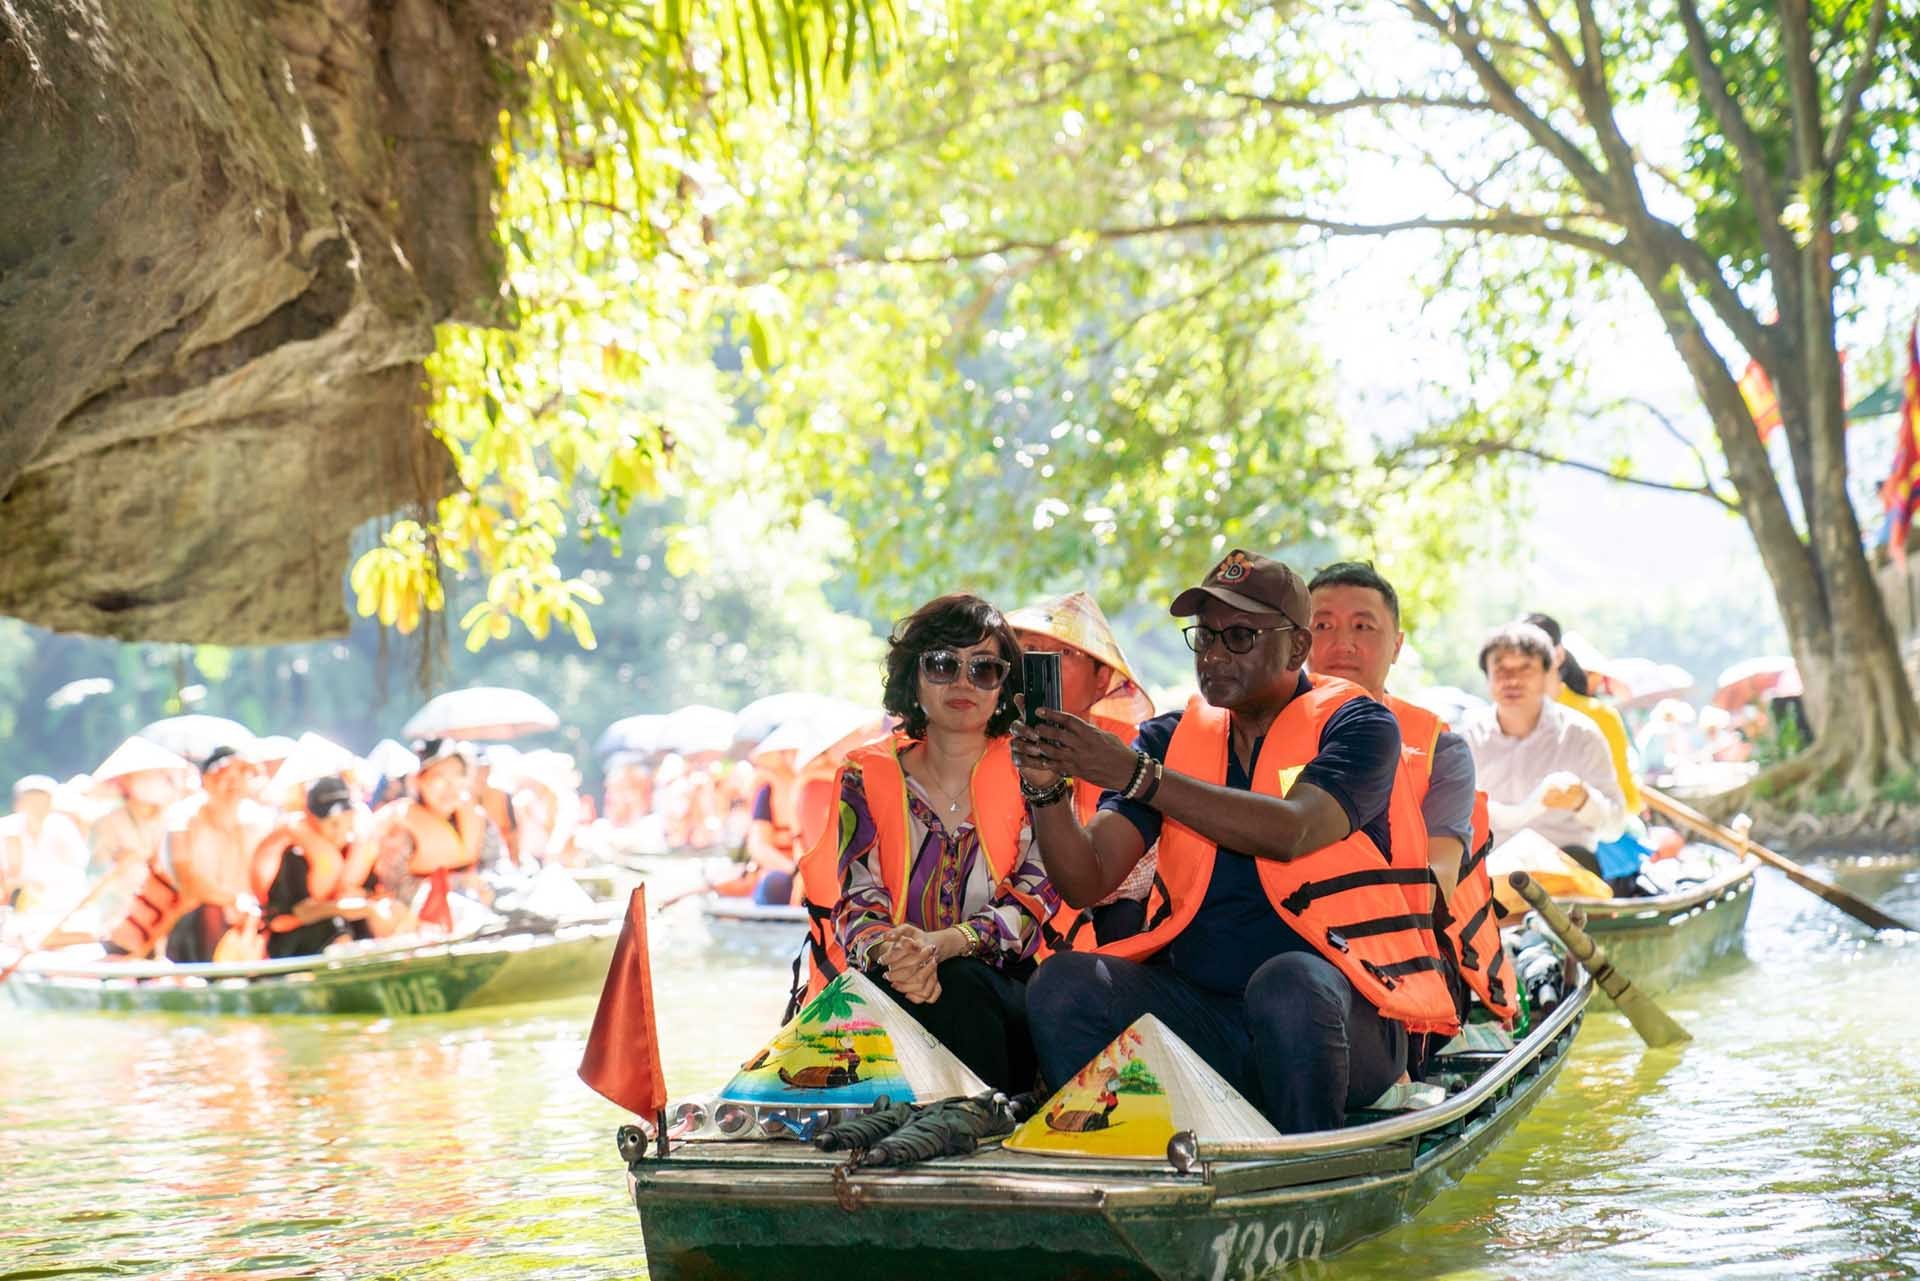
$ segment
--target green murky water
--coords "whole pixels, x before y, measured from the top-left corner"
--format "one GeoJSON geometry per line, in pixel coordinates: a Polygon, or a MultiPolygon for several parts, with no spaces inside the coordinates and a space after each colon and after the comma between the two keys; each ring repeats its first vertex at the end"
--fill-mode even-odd
{"type": "MultiPolygon", "coordinates": [[[[593,1006],[588,1000],[503,1014],[398,1021],[224,1020],[28,1015],[0,1004],[0,1278],[626,1278],[646,1275],[638,1230],[611,1138],[623,1115],[573,1076],[593,1006]]],[[[1768,873],[1755,900],[1744,952],[1665,1002],[1699,1039],[1680,1056],[1645,1053],[1616,1014],[1592,1015],[1572,1063],[1536,1111],[1469,1177],[1408,1223],[1329,1262],[1318,1275],[1360,1278],[1597,1278],[1685,1274],[1693,1281],[1741,1278],[1920,1278],[1920,943],[1872,943],[1827,907],[1768,873]]],[[[712,1085],[772,1028],[785,990],[785,959],[711,937],[695,915],[676,913],[655,933],[655,966],[669,1080],[678,1094],[712,1085]]],[[[1898,913],[1920,917],[1920,866],[1840,866],[1841,880],[1898,913]]]]}

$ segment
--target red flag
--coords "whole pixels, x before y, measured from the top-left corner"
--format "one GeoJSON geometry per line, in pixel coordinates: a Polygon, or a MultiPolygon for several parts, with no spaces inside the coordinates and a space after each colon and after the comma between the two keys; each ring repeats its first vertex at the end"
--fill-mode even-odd
{"type": "Polygon", "coordinates": [[[1896,564],[1905,566],[1908,534],[1917,499],[1920,495],[1920,322],[1916,322],[1909,335],[1909,363],[1893,468],[1882,490],[1882,498],[1889,517],[1889,551],[1896,564]]]}
{"type": "Polygon", "coordinates": [[[666,1105],[667,1097],[658,1044],[646,932],[644,887],[638,887],[632,892],[623,929],[619,937],[578,1074],[593,1090],[634,1113],[651,1119],[666,1105]]]}
{"type": "Polygon", "coordinates": [[[1782,425],[1781,413],[1776,394],[1770,378],[1765,369],[1757,361],[1751,360],[1738,381],[1738,386],[1753,418],[1759,436],[1763,443],[1782,425]]]}

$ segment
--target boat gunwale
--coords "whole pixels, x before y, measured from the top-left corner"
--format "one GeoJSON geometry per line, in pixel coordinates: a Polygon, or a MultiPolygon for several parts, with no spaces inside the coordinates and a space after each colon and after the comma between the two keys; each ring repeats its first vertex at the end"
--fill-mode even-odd
{"type": "Polygon", "coordinates": [[[1763,864],[1755,856],[1747,855],[1737,864],[1710,880],[1684,890],[1657,896],[1603,899],[1584,896],[1554,896],[1554,902],[1563,907],[1579,907],[1587,916],[1590,924],[1602,927],[1649,928],[1670,918],[1703,906],[1730,893],[1750,889],[1755,875],[1763,864]]]}
{"type": "Polygon", "coordinates": [[[373,947],[359,951],[248,962],[187,963],[164,961],[62,961],[56,956],[28,957],[10,981],[67,982],[95,982],[197,979],[204,982],[281,979],[299,975],[328,978],[348,978],[397,963],[464,958],[494,954],[510,955],[535,950],[526,940],[535,940],[542,946],[601,939],[616,934],[623,924],[616,918],[568,922],[549,932],[518,930],[497,934],[475,934],[456,939],[373,947]]]}

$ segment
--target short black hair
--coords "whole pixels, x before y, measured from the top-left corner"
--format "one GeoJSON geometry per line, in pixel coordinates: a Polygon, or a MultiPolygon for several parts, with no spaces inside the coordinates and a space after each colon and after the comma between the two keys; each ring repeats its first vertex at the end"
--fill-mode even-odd
{"type": "Polygon", "coordinates": [[[930,600],[896,625],[889,639],[883,702],[884,709],[902,718],[904,732],[910,739],[924,739],[929,722],[917,694],[919,660],[923,653],[941,649],[964,649],[991,638],[1010,670],[987,728],[989,738],[1005,735],[1019,713],[1013,697],[1021,691],[1022,649],[1001,611],[984,599],[969,593],[953,593],[930,600]]]}
{"type": "Polygon", "coordinates": [[[1560,646],[1563,641],[1563,632],[1560,624],[1550,616],[1537,612],[1526,615],[1523,621],[1532,625],[1545,632],[1554,646],[1560,646]]]}
{"type": "Polygon", "coordinates": [[[1327,566],[1318,571],[1308,585],[1310,593],[1326,586],[1351,586],[1374,590],[1381,595],[1389,607],[1396,630],[1400,623],[1400,611],[1397,594],[1393,586],[1380,574],[1371,561],[1342,561],[1327,566]]]}
{"type": "Polygon", "coordinates": [[[1481,648],[1478,658],[1478,664],[1483,673],[1488,673],[1490,657],[1497,653],[1513,652],[1536,659],[1544,670],[1551,670],[1553,646],[1546,632],[1536,624],[1523,620],[1504,625],[1491,633],[1481,648]]]}

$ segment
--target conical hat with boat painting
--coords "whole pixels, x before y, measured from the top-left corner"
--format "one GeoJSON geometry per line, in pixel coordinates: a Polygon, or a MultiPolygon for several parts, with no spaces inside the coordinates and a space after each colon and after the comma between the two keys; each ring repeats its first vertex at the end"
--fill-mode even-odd
{"type": "Polygon", "coordinates": [[[1004,1141],[1007,1149],[1040,1154],[1158,1160],[1163,1158],[1175,1133],[1189,1130],[1199,1139],[1279,1139],[1279,1132],[1243,1097],[1152,1014],[1138,1019],[1004,1141]]]}
{"type": "Polygon", "coordinates": [[[896,1101],[926,1102],[987,1092],[987,1086],[924,1028],[860,972],[848,970],[830,983],[754,1057],[748,1060],[718,1096],[719,1102],[816,1108],[866,1107],[885,1095],[896,1101]]]}

